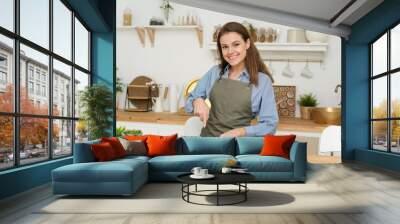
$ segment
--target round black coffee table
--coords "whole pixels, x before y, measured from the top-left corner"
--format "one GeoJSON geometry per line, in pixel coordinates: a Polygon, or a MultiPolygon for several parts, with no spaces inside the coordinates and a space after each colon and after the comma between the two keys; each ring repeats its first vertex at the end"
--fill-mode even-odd
{"type": "Polygon", "coordinates": [[[247,200],[247,193],[249,190],[246,184],[255,180],[255,178],[253,175],[246,173],[231,173],[225,174],[219,173],[213,174],[215,177],[211,179],[194,179],[190,177],[191,173],[187,174],[178,175],[177,180],[182,183],[182,199],[187,202],[190,203],[202,205],[217,205],[217,206],[238,204],[247,200]],[[216,204],[207,204],[197,203],[190,200],[190,196],[216,197],[216,204]],[[241,196],[239,200],[229,203],[220,203],[221,197],[231,197],[234,196],[241,196]],[[198,190],[196,185],[216,185],[216,190],[198,190]],[[228,190],[220,189],[220,185],[234,185],[238,186],[237,190],[228,190]],[[194,186],[192,185],[196,186],[194,191],[190,191],[190,186],[194,186]],[[204,193],[215,192],[215,194],[206,194],[204,193]]]}

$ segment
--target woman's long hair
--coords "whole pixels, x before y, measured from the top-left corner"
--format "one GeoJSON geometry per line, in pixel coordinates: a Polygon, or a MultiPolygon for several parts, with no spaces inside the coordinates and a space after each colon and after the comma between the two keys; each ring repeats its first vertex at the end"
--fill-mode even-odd
{"type": "Polygon", "coordinates": [[[256,86],[258,85],[258,73],[260,72],[264,73],[269,76],[272,82],[273,82],[272,74],[262,60],[257,49],[254,44],[250,37],[249,33],[245,27],[241,24],[236,22],[228,22],[221,28],[218,34],[217,40],[217,44],[219,56],[221,61],[220,68],[221,69],[220,76],[222,76],[224,72],[224,68],[229,64],[224,58],[222,53],[222,49],[220,39],[223,35],[230,32],[234,32],[239,34],[245,42],[248,40],[250,41],[250,46],[247,50],[245,60],[245,66],[250,76],[250,83],[256,86]]]}

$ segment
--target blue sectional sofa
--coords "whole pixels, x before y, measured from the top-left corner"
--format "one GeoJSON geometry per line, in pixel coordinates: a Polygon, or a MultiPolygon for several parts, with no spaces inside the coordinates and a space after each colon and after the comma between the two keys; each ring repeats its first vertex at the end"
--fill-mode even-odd
{"type": "Polygon", "coordinates": [[[265,182],[285,181],[290,182],[304,182],[306,178],[307,154],[306,143],[295,142],[292,146],[290,153],[290,159],[272,156],[258,156],[263,145],[264,137],[243,137],[233,138],[225,137],[221,138],[215,137],[182,137],[177,140],[176,149],[178,155],[150,157],[142,156],[128,156],[121,159],[105,162],[96,162],[89,145],[99,142],[95,141],[75,144],[74,163],[56,169],[52,171],[53,194],[84,195],[130,195],[134,193],[148,181],[158,182],[163,181],[175,181],[178,175],[189,172],[194,167],[199,166],[208,169],[212,172],[217,172],[231,159],[236,160],[241,167],[246,169],[256,177],[256,181],[265,182]]]}

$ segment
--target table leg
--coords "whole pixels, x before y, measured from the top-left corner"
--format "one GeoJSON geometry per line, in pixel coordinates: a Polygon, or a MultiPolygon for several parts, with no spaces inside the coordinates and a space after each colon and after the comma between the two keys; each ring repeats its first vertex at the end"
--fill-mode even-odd
{"type": "Polygon", "coordinates": [[[248,193],[247,185],[247,181],[245,184],[245,201],[247,201],[247,191],[248,193]]]}
{"type": "Polygon", "coordinates": [[[217,206],[219,206],[219,184],[217,184],[217,206]]]}
{"type": "Polygon", "coordinates": [[[197,192],[198,191],[197,186],[197,184],[195,184],[195,192],[197,192]]]}

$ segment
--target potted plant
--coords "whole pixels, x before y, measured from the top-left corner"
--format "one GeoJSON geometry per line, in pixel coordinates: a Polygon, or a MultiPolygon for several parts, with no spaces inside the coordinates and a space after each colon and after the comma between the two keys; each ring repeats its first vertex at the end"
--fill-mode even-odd
{"type": "Polygon", "coordinates": [[[169,0],[163,0],[163,1],[160,7],[163,11],[165,19],[166,19],[166,22],[168,25],[169,15],[173,9],[173,8],[169,2],[169,0]]]}
{"type": "Polygon", "coordinates": [[[89,86],[79,93],[80,95],[79,102],[82,109],[82,113],[81,117],[85,122],[87,126],[89,140],[91,140],[106,136],[110,136],[110,132],[108,131],[112,125],[112,113],[113,104],[112,93],[109,88],[104,85],[100,84],[94,84],[96,85],[89,86]]]}
{"type": "Polygon", "coordinates": [[[139,136],[143,134],[141,130],[137,129],[125,129],[127,128],[123,126],[121,127],[117,127],[116,132],[116,137],[122,137],[126,135],[134,135],[139,136]]]}
{"type": "Polygon", "coordinates": [[[300,95],[298,102],[300,106],[300,110],[301,118],[309,120],[313,118],[311,118],[311,113],[313,109],[318,103],[315,95],[311,93],[307,93],[300,95]]]}

